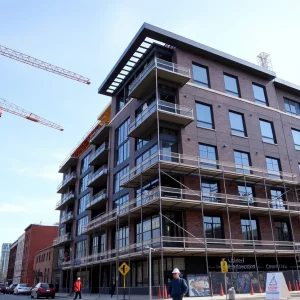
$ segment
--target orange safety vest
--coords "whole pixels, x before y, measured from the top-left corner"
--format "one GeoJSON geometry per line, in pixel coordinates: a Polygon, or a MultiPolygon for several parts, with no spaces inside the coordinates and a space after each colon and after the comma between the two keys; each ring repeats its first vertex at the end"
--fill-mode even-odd
{"type": "Polygon", "coordinates": [[[77,280],[74,284],[74,292],[78,292],[81,291],[82,285],[81,281],[77,280]]]}

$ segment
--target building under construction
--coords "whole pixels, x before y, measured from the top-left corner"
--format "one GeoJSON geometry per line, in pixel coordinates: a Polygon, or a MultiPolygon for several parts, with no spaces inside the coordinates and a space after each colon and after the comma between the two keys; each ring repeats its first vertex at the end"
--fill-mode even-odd
{"type": "Polygon", "coordinates": [[[107,293],[113,278],[117,279],[118,293],[123,295],[123,279],[117,268],[125,261],[131,268],[126,278],[126,294],[149,294],[149,273],[150,273],[153,294],[168,283],[173,268],[177,267],[188,281],[190,296],[219,294],[221,283],[224,288],[224,276],[220,270],[220,260],[225,259],[229,264],[228,286],[234,286],[239,293],[249,293],[252,285],[256,293],[264,289],[265,277],[267,271],[282,271],[294,290],[298,279],[300,247],[299,201],[300,129],[300,87],[280,79],[272,71],[148,24],[144,24],[138,32],[100,87],[98,93],[111,97],[111,104],[103,113],[97,123],[60,167],[59,171],[65,176],[57,191],[63,195],[56,207],[61,213],[59,237],[53,242],[59,249],[57,280],[62,288],[70,290],[76,277],[81,276],[85,291],[107,293]],[[152,255],[152,272],[149,271],[149,250],[152,255]]]}

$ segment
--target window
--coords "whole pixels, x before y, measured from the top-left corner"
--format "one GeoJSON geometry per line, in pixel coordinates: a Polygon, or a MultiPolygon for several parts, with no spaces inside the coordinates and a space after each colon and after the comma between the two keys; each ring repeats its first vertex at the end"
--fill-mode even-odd
{"type": "Polygon", "coordinates": [[[85,211],[87,202],[90,198],[90,193],[86,195],[79,199],[78,210],[78,214],[79,214],[85,211]]]}
{"type": "Polygon", "coordinates": [[[92,254],[94,254],[106,251],[106,234],[102,234],[102,235],[94,237],[93,236],[92,245],[92,254]],[[99,244],[100,241],[100,246],[99,244]]]}
{"type": "Polygon", "coordinates": [[[249,153],[238,151],[234,151],[234,158],[236,166],[237,166],[236,171],[237,172],[246,174],[250,174],[251,172],[250,168],[249,168],[251,165],[250,161],[250,157],[249,153]]]}
{"type": "Polygon", "coordinates": [[[212,129],[214,128],[212,112],[212,108],[211,105],[204,104],[200,103],[196,103],[197,119],[197,126],[212,129]]]}
{"type": "Polygon", "coordinates": [[[80,174],[84,173],[89,167],[90,157],[91,159],[91,153],[90,153],[82,159],[81,164],[81,169],[80,174]]]}
{"type": "Polygon", "coordinates": [[[231,129],[231,133],[235,135],[242,136],[246,137],[247,136],[243,114],[238,113],[230,111],[229,114],[231,129]]]}
{"type": "Polygon", "coordinates": [[[256,103],[262,104],[264,105],[268,105],[267,100],[265,87],[253,83],[252,85],[253,89],[254,97],[256,103]]]}
{"type": "Polygon", "coordinates": [[[269,143],[275,144],[276,142],[275,134],[274,132],[273,123],[268,121],[262,120],[260,120],[260,125],[262,137],[263,141],[269,143]]]}
{"type": "Polygon", "coordinates": [[[206,238],[218,239],[222,239],[223,237],[223,233],[221,221],[221,218],[219,217],[213,216],[215,217],[209,216],[204,216],[204,222],[205,234],[206,238]]]}
{"type": "Polygon", "coordinates": [[[127,227],[123,227],[116,231],[115,234],[115,244],[113,245],[113,249],[116,249],[130,245],[129,244],[129,228],[127,227]]]}
{"type": "Polygon", "coordinates": [[[160,221],[158,216],[153,216],[148,219],[143,221],[143,224],[139,223],[136,226],[136,242],[139,243],[143,241],[148,241],[148,240],[160,237],[160,221]]]}
{"type": "Polygon", "coordinates": [[[275,221],[275,229],[277,233],[277,234],[278,241],[291,241],[290,233],[289,230],[289,226],[287,222],[281,221],[275,221]]]}
{"type": "Polygon", "coordinates": [[[245,205],[252,205],[254,204],[253,199],[253,188],[251,186],[239,185],[238,186],[238,191],[240,198],[240,204],[245,205]]]}
{"type": "Polygon", "coordinates": [[[292,129],[292,133],[295,147],[296,150],[300,150],[300,131],[296,130],[297,129],[292,129]]]}
{"type": "Polygon", "coordinates": [[[78,220],[77,225],[77,235],[81,235],[81,234],[83,231],[85,226],[88,222],[88,216],[86,216],[78,220]]]}
{"type": "Polygon", "coordinates": [[[118,192],[118,191],[122,190],[122,187],[120,187],[120,181],[121,177],[129,172],[129,166],[126,166],[126,167],[122,169],[117,173],[114,176],[114,193],[118,192]]]}
{"type": "MultiPolygon", "coordinates": [[[[115,201],[114,200],[113,207],[114,209],[117,208],[119,209],[121,205],[122,206],[129,202],[129,194],[124,195],[126,196],[121,197],[115,201]]],[[[123,213],[126,209],[129,209],[126,207],[121,210],[119,210],[119,213],[123,213]]]]}
{"type": "Polygon", "coordinates": [[[106,235],[105,233],[101,235],[100,238],[100,252],[102,252],[106,251],[106,235]]]}
{"type": "Polygon", "coordinates": [[[87,249],[87,244],[86,240],[78,242],[75,245],[75,259],[79,259],[86,256],[87,254],[86,247],[87,249]]]}
{"type": "Polygon", "coordinates": [[[249,220],[251,219],[241,219],[241,226],[243,238],[245,240],[258,240],[259,238],[258,233],[258,229],[257,222],[255,219],[249,220]]]}
{"type": "MultiPolygon", "coordinates": [[[[153,194],[151,194],[151,191],[155,189],[158,185],[158,179],[155,179],[150,182],[146,184],[145,184],[140,188],[136,189],[135,193],[136,201],[136,206],[140,206],[142,202],[144,204],[146,203],[150,200],[153,199],[153,194]],[[150,196],[149,194],[150,192],[150,196]]],[[[163,194],[166,195],[165,193],[163,194]]],[[[168,196],[164,196],[166,197],[168,196]]]]}
{"type": "Polygon", "coordinates": [[[202,197],[203,201],[210,202],[217,202],[219,201],[217,197],[216,198],[216,193],[220,192],[219,191],[219,186],[217,182],[209,181],[202,181],[201,184],[202,197]]]}
{"type": "Polygon", "coordinates": [[[135,139],[136,141],[136,150],[138,150],[142,148],[144,146],[153,138],[153,134],[150,135],[144,139],[137,138],[135,139]]]}
{"type": "Polygon", "coordinates": [[[238,85],[238,81],[237,77],[226,74],[224,74],[224,80],[226,93],[233,96],[240,97],[239,87],[238,85]]]}
{"type": "Polygon", "coordinates": [[[197,64],[192,64],[193,78],[194,83],[195,83],[201,86],[209,88],[210,87],[208,73],[208,68],[203,66],[195,65],[197,64]]]}
{"type": "Polygon", "coordinates": [[[128,133],[128,127],[130,123],[130,119],[127,119],[124,123],[117,128],[115,132],[116,152],[115,165],[118,165],[124,161],[129,157],[130,149],[130,141],[127,135],[128,133]]]}
{"type": "Polygon", "coordinates": [[[201,162],[201,166],[204,167],[212,168],[216,168],[218,167],[216,163],[213,162],[217,160],[216,148],[217,147],[203,144],[199,144],[199,154],[201,162]]]}
{"type": "Polygon", "coordinates": [[[153,146],[138,157],[136,159],[136,165],[138,165],[142,162],[145,162],[148,158],[157,153],[158,149],[157,145],[155,145],[153,146]]]}
{"type": "Polygon", "coordinates": [[[272,204],[272,208],[278,209],[285,210],[286,208],[284,204],[283,194],[281,190],[271,189],[270,191],[272,204]]]}
{"type": "Polygon", "coordinates": [[[87,188],[87,183],[89,179],[90,173],[84,176],[84,177],[80,179],[80,183],[79,190],[80,193],[84,192],[87,188]]]}
{"type": "Polygon", "coordinates": [[[273,178],[281,178],[280,171],[280,163],[279,159],[268,157],[266,157],[266,164],[268,172],[268,177],[273,178]]]}
{"type": "Polygon", "coordinates": [[[300,115],[300,105],[299,103],[289,99],[285,98],[284,97],[284,102],[285,110],[289,113],[297,115],[300,115]]]}

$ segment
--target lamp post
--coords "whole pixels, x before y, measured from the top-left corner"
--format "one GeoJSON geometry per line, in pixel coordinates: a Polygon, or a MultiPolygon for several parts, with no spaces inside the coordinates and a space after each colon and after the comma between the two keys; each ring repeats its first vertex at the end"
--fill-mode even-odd
{"type": "Polygon", "coordinates": [[[155,249],[149,246],[145,246],[146,249],[149,249],[149,299],[152,300],[152,263],[151,252],[154,251],[155,251],[155,249]]]}

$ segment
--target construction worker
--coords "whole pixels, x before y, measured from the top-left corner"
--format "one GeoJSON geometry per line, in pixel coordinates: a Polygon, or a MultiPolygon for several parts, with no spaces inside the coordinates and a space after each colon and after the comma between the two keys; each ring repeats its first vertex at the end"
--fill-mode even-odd
{"type": "Polygon", "coordinates": [[[81,297],[82,284],[80,280],[80,277],[78,277],[76,282],[74,284],[74,289],[75,295],[74,300],[76,300],[79,294],[79,299],[83,299],[81,297]]]}
{"type": "Polygon", "coordinates": [[[178,268],[175,268],[172,273],[173,277],[172,281],[169,283],[168,290],[168,298],[172,298],[174,300],[182,300],[185,295],[186,295],[188,291],[188,287],[187,283],[185,279],[178,277],[180,276],[180,272],[178,268]]]}

